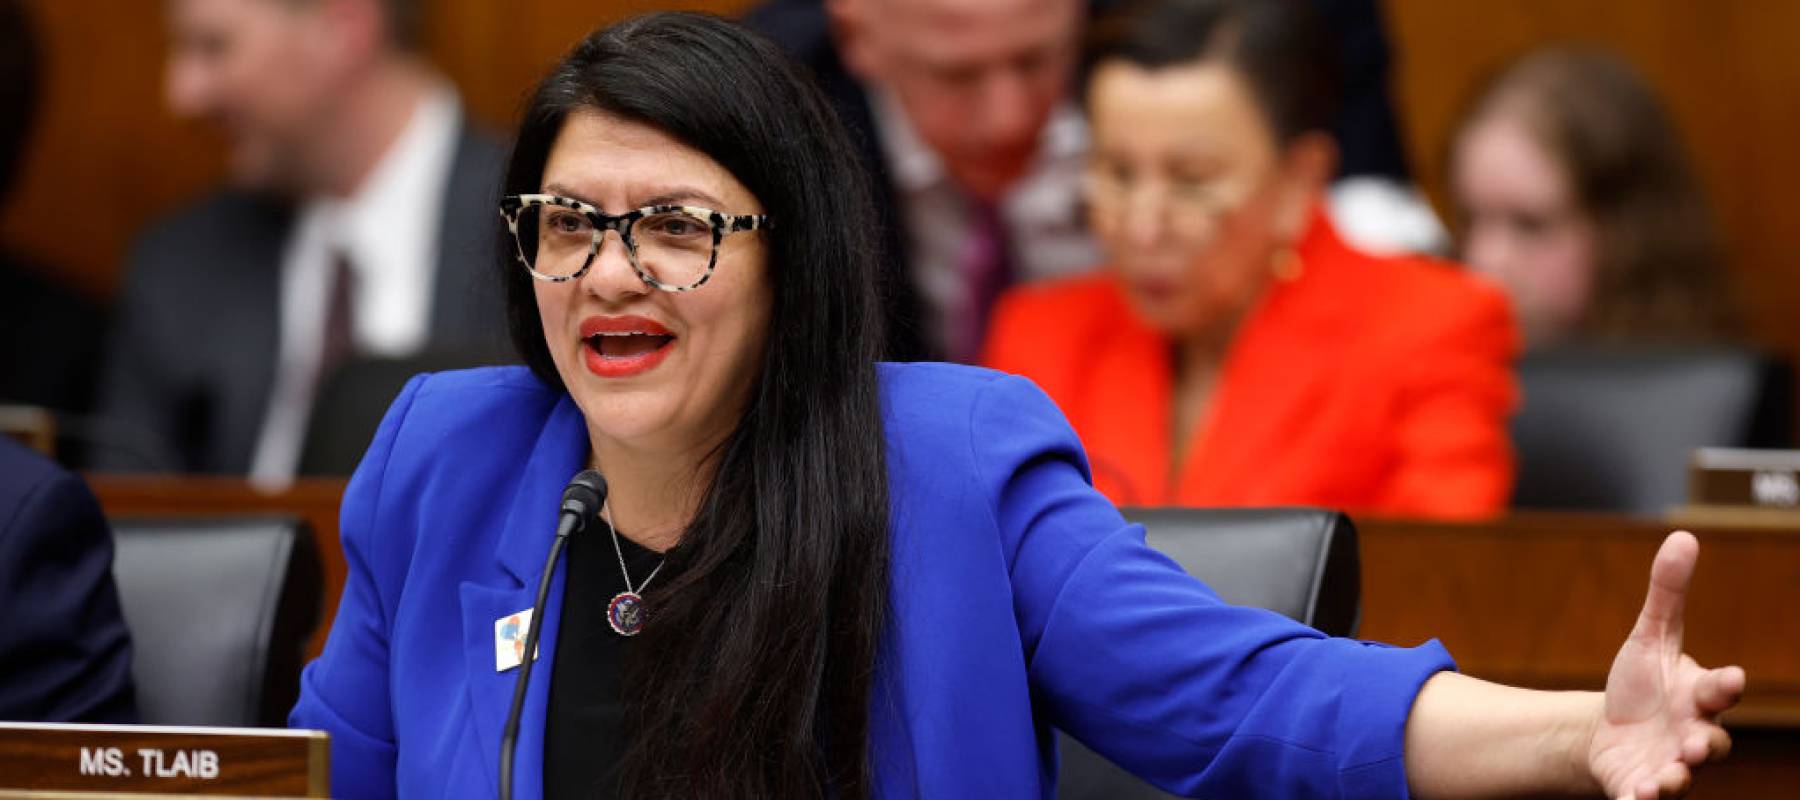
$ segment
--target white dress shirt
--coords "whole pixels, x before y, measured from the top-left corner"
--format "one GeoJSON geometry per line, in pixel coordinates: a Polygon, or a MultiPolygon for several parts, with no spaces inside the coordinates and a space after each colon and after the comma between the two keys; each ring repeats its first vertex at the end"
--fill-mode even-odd
{"type": "Polygon", "coordinates": [[[268,411],[252,463],[250,480],[261,487],[278,488],[289,483],[296,473],[315,395],[331,290],[334,257],[340,254],[349,262],[355,282],[352,341],[358,355],[402,357],[426,350],[446,188],[453,165],[461,121],[459,98],[447,85],[439,85],[420,100],[405,128],[350,197],[316,197],[304,202],[284,251],[280,277],[280,327],[278,363],[268,411]]]}
{"type": "MultiPolygon", "coordinates": [[[[870,89],[871,103],[885,156],[896,189],[908,250],[910,274],[926,307],[922,325],[930,343],[943,353],[952,334],[949,310],[960,306],[969,290],[959,262],[971,233],[970,199],[954,182],[937,153],[922,141],[896,99],[888,91],[870,89]]],[[[1065,102],[1054,111],[1040,136],[1038,152],[1026,174],[1000,199],[999,212],[1007,230],[1015,283],[1079,273],[1100,264],[1100,251],[1087,230],[1081,204],[1081,183],[1088,147],[1088,135],[1083,119],[1072,103],[1065,102]]]]}

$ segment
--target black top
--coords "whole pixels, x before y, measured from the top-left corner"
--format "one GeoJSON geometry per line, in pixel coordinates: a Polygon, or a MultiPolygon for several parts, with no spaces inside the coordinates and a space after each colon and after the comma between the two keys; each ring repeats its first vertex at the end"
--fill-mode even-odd
{"type": "MultiPolygon", "coordinates": [[[[549,695],[544,752],[544,797],[599,799],[618,797],[617,768],[629,738],[622,724],[621,666],[631,639],[612,630],[605,616],[611,599],[626,588],[609,528],[597,520],[595,527],[570,539],[561,628],[557,639],[549,695]]],[[[634,584],[641,586],[663,557],[622,537],[618,539],[634,584]]]]}

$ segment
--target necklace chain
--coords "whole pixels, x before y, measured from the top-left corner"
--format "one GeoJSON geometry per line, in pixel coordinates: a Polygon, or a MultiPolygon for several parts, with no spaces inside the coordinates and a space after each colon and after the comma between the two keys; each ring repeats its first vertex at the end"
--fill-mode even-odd
{"type": "Polygon", "coordinates": [[[623,555],[618,532],[612,521],[610,514],[610,501],[602,504],[601,515],[608,527],[625,583],[627,593],[640,596],[643,591],[658,574],[666,562],[666,558],[660,561],[643,583],[633,588],[631,578],[623,555]]]}

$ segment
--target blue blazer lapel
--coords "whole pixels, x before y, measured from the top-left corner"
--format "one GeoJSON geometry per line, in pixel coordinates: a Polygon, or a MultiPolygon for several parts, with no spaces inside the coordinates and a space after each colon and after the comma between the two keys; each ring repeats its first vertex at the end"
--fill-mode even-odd
{"type": "MultiPolygon", "coordinates": [[[[583,467],[589,447],[581,414],[570,398],[564,395],[547,420],[520,481],[493,556],[505,573],[492,583],[469,581],[460,586],[464,656],[471,710],[482,752],[492,757],[483,761],[489,787],[497,787],[500,741],[518,673],[517,667],[500,673],[496,668],[495,622],[532,606],[540,572],[555,534],[561,493],[568,480],[583,467]]],[[[515,796],[523,800],[541,798],[543,743],[548,698],[562,603],[567,560],[558,564],[543,614],[537,662],[524,704],[514,762],[515,796]]]]}

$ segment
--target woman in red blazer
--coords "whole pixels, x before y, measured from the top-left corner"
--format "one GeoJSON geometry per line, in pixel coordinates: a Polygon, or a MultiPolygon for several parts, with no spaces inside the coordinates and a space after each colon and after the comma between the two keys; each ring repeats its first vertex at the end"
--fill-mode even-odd
{"type": "MultiPolygon", "coordinates": [[[[1516,400],[1510,363],[1519,343],[1503,294],[1451,265],[1420,258],[1375,257],[1347,247],[1321,211],[1321,197],[1336,164],[1322,48],[1242,46],[1256,31],[1219,31],[1215,20],[1196,20],[1191,31],[1126,22],[1099,30],[1087,98],[1095,144],[1088,185],[1091,224],[1107,252],[1109,268],[1095,275],[1016,289],[1000,300],[984,354],[985,364],[1034,379],[1066,412],[1088,451],[1096,486],[1119,505],[1318,505],[1379,514],[1445,517],[1489,516],[1502,510],[1510,493],[1512,468],[1505,421],[1516,400]]],[[[1291,32],[1263,44],[1309,41],[1291,32]]],[[[1311,24],[1292,14],[1278,17],[1287,24],[1311,24]]]]}

